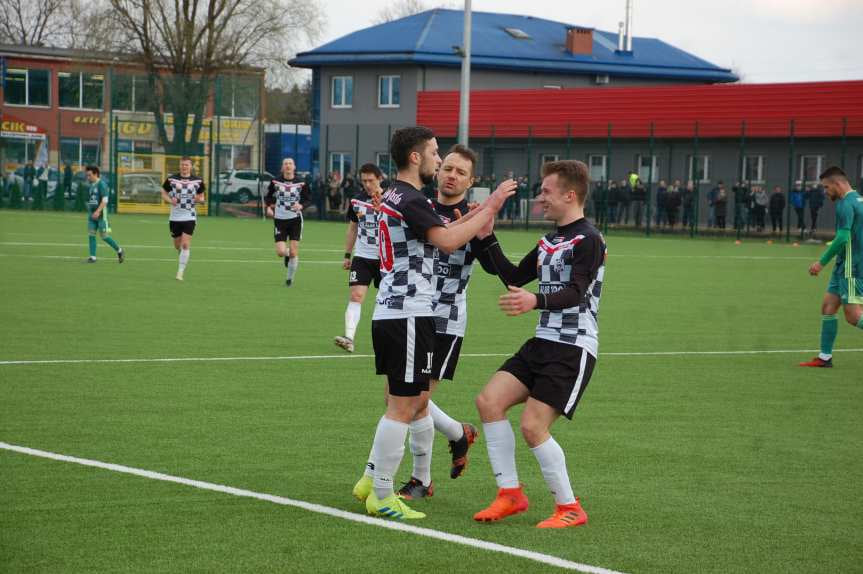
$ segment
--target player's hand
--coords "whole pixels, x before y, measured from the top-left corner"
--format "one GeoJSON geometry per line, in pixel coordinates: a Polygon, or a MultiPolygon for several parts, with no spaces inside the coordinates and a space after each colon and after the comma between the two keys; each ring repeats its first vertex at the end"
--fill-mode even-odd
{"type": "Polygon", "coordinates": [[[179,202],[178,198],[174,197],[172,197],[171,200],[171,204],[174,206],[178,206],[179,202]]]}
{"type": "Polygon", "coordinates": [[[530,311],[537,307],[536,295],[518,287],[508,286],[509,292],[500,296],[499,303],[500,309],[510,316],[516,316],[530,311]]]}
{"type": "Polygon", "coordinates": [[[489,197],[485,200],[481,206],[489,208],[494,215],[500,210],[508,198],[515,194],[518,185],[516,181],[512,179],[507,179],[501,183],[489,197]]]}
{"type": "Polygon", "coordinates": [[[812,263],[809,268],[809,274],[816,277],[823,268],[819,261],[815,261],[817,262],[812,263]]]}
{"type": "Polygon", "coordinates": [[[480,208],[480,206],[479,202],[470,202],[468,203],[468,207],[469,211],[473,211],[480,208]]]}
{"type": "Polygon", "coordinates": [[[96,221],[100,218],[101,212],[97,212],[99,211],[92,213],[91,218],[95,221],[96,221]]]}
{"type": "Polygon", "coordinates": [[[299,212],[303,210],[303,207],[301,203],[295,202],[291,207],[292,211],[299,212]]]}
{"type": "Polygon", "coordinates": [[[349,258],[345,258],[343,262],[343,269],[346,270],[350,270],[351,266],[351,259],[349,258]]]}
{"type": "Polygon", "coordinates": [[[382,193],[377,191],[373,191],[371,195],[372,204],[374,207],[375,211],[379,211],[383,200],[382,197],[382,193]]]}
{"type": "Polygon", "coordinates": [[[266,216],[272,218],[274,215],[274,211],[272,207],[268,206],[266,209],[266,216]]]}

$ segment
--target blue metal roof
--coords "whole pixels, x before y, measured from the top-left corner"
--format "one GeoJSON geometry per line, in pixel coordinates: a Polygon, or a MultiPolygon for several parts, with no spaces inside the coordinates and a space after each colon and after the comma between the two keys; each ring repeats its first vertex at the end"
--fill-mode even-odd
{"type": "MultiPolygon", "coordinates": [[[[631,53],[617,51],[617,33],[593,30],[593,53],[589,55],[572,55],[565,50],[566,32],[572,25],[529,16],[474,11],[471,67],[521,71],[539,71],[570,74],[607,74],[614,76],[665,78],[711,82],[731,82],[739,80],[729,69],[722,68],[657,39],[633,37],[631,53]],[[516,39],[504,29],[517,28],[529,35],[530,39],[516,39]]],[[[434,9],[401,19],[359,30],[309,51],[300,53],[290,61],[291,66],[312,68],[317,66],[372,64],[398,64],[411,63],[419,65],[458,67],[462,61],[454,48],[462,44],[463,12],[459,10],[434,9]]]]}

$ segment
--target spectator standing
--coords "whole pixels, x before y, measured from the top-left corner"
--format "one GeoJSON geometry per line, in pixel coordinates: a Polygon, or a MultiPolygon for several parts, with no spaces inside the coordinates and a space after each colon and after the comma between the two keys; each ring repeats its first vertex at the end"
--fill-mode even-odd
{"type": "Polygon", "coordinates": [[[810,227],[810,236],[814,236],[817,229],[817,222],[819,211],[823,207],[825,195],[823,189],[820,185],[817,184],[810,187],[807,194],[807,198],[809,206],[811,226],[810,227]]]}
{"type": "Polygon", "coordinates": [[[665,181],[661,179],[657,188],[655,222],[658,228],[667,223],[667,210],[666,199],[668,191],[669,191],[665,181]]]}
{"type": "Polygon", "coordinates": [[[647,190],[643,183],[639,180],[636,180],[635,186],[631,192],[631,199],[634,223],[636,227],[641,227],[643,217],[646,224],[648,216],[646,212],[647,196],[647,190]]]}
{"type": "Polygon", "coordinates": [[[719,180],[717,189],[715,187],[716,193],[714,200],[714,214],[716,226],[722,229],[726,229],[726,220],[728,197],[728,193],[724,185],[723,181],[719,180]]]}
{"type": "Polygon", "coordinates": [[[801,181],[797,180],[790,193],[790,202],[796,213],[798,229],[801,236],[803,235],[805,228],[805,211],[804,213],[807,198],[807,194],[804,189],[801,181]]]}
{"type": "Polygon", "coordinates": [[[734,200],[734,228],[740,230],[750,225],[749,215],[751,200],[751,193],[749,188],[745,182],[738,181],[732,189],[734,200]]]}
{"type": "Polygon", "coordinates": [[[27,162],[23,170],[23,195],[26,201],[30,201],[32,198],[32,189],[36,175],[36,171],[32,160],[27,162]]]}
{"type": "Polygon", "coordinates": [[[707,223],[709,228],[712,228],[716,226],[716,208],[715,203],[719,192],[718,187],[714,187],[709,191],[707,195],[708,213],[708,218],[707,223]]]}
{"type": "Polygon", "coordinates": [[[666,191],[663,208],[664,207],[666,213],[665,218],[668,227],[673,231],[678,219],[679,212],[682,202],[679,180],[675,180],[674,184],[666,191]]]}
{"type": "Polygon", "coordinates": [[[72,185],[73,173],[70,164],[67,162],[64,167],[63,174],[63,196],[69,199],[72,199],[72,185]]]}
{"type": "Polygon", "coordinates": [[[628,224],[629,218],[629,212],[632,199],[633,183],[632,174],[630,174],[629,180],[622,180],[619,188],[618,189],[618,217],[617,222],[624,225],[628,224]]]}
{"type": "Polygon", "coordinates": [[[753,186],[753,196],[755,207],[755,213],[756,229],[759,233],[764,231],[765,225],[766,212],[769,201],[769,196],[766,190],[761,186],[753,186]]]}
{"type": "Polygon", "coordinates": [[[682,226],[691,226],[695,224],[694,216],[695,196],[694,183],[692,180],[688,180],[685,188],[681,191],[682,207],[683,207],[682,222],[682,226]]]}
{"type": "Polygon", "coordinates": [[[786,199],[781,187],[776,185],[769,199],[769,210],[772,228],[772,232],[776,233],[778,229],[780,235],[783,230],[783,216],[786,205],[786,199]]]}

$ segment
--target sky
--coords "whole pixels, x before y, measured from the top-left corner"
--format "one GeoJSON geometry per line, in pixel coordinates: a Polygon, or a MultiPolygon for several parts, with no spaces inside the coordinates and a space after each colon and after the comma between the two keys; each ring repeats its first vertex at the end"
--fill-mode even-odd
{"type": "MultiPolygon", "coordinates": [[[[730,68],[746,83],[767,83],[863,79],[863,59],[859,55],[863,49],[863,0],[634,0],[633,35],[657,38],[722,67],[730,68]]],[[[472,0],[472,10],[527,15],[614,32],[625,14],[625,0],[564,1],[558,0],[472,0]]],[[[394,0],[319,0],[324,11],[327,25],[319,45],[371,25],[379,10],[394,0]]],[[[458,0],[426,0],[427,4],[462,8],[464,3],[458,0]]]]}

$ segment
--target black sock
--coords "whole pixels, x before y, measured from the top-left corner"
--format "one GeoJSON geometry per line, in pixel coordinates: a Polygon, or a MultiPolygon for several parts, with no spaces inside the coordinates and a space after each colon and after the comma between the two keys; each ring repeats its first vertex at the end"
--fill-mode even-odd
{"type": "Polygon", "coordinates": [[[284,259],[284,266],[287,267],[288,267],[290,260],[290,256],[285,256],[284,259]]]}

